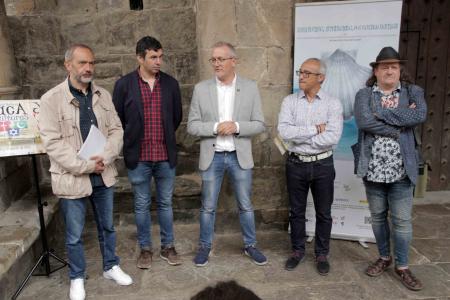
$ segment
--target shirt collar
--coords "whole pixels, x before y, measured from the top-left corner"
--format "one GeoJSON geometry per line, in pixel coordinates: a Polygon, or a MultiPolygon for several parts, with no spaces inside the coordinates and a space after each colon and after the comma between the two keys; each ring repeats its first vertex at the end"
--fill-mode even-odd
{"type": "MultiPolygon", "coordinates": [[[[321,88],[316,95],[315,99],[321,100],[324,99],[324,93],[321,88]]],[[[303,90],[300,89],[298,93],[299,93],[299,97],[301,98],[305,98],[306,100],[306,95],[303,90]]]]}
{"type": "MultiPolygon", "coordinates": [[[[138,75],[138,77],[142,82],[149,83],[145,80],[144,80],[140,73],[140,69],[139,66],[136,70],[136,71],[138,75]]],[[[155,76],[155,81],[159,81],[160,77],[160,72],[158,72],[155,76]]]]}
{"type": "MultiPolygon", "coordinates": [[[[384,91],[382,91],[379,87],[376,82],[375,83],[372,88],[373,92],[380,92],[381,94],[385,94],[384,91]]],[[[397,92],[398,94],[401,90],[401,82],[399,82],[397,86],[392,92],[392,93],[397,92]]]]}
{"type": "Polygon", "coordinates": [[[232,82],[229,84],[228,85],[223,83],[223,82],[218,79],[218,77],[215,77],[216,83],[217,86],[220,87],[234,87],[236,83],[236,78],[237,78],[236,74],[235,74],[232,82]]]}
{"type": "MultiPolygon", "coordinates": [[[[86,95],[82,90],[78,89],[71,84],[70,78],[68,78],[68,82],[70,91],[75,97],[75,93],[76,94],[83,96],[87,96],[86,95]]],[[[90,82],[87,89],[87,95],[89,95],[92,91],[92,85],[90,82]]]]}

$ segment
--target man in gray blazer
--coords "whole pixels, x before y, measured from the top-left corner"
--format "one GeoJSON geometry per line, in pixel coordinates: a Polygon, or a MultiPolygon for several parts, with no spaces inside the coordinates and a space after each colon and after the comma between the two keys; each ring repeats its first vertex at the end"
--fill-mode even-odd
{"type": "Polygon", "coordinates": [[[215,213],[220,190],[225,172],[230,175],[239,209],[239,215],[244,244],[244,252],[256,265],[263,265],[267,263],[267,259],[256,247],[256,239],[254,214],[251,202],[252,178],[252,169],[254,165],[251,147],[251,137],[264,131],[265,127],[260,98],[256,83],[236,75],[235,71],[237,56],[234,48],[231,44],[224,42],[218,42],[213,47],[212,56],[209,60],[215,72],[214,78],[200,82],[195,86],[191,103],[188,121],[188,133],[201,138],[199,166],[202,178],[202,206],[200,210],[200,233],[199,250],[194,259],[195,266],[205,266],[208,262],[214,233],[215,213]]]}

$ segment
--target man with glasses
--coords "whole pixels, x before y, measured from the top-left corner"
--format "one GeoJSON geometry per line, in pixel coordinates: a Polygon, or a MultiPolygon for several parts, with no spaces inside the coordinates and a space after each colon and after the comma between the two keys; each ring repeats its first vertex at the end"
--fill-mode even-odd
{"type": "Polygon", "coordinates": [[[152,258],[151,219],[150,213],[151,197],[151,181],[153,176],[156,186],[157,214],[160,227],[161,246],[160,257],[172,265],[179,265],[180,261],[174,246],[172,199],[175,179],[175,168],[177,160],[175,132],[182,119],[182,112],[180,90],[177,80],[160,70],[163,59],[163,50],[159,41],[153,37],[147,36],[139,40],[136,47],[136,56],[139,67],[135,70],[119,79],[115,84],[113,96],[113,101],[124,128],[124,142],[123,153],[125,164],[128,170],[128,177],[133,189],[135,214],[140,254],[137,260],[137,267],[143,269],[151,268],[152,258]]]}
{"type": "Polygon", "coordinates": [[[188,121],[188,133],[200,137],[200,155],[199,164],[202,180],[202,206],[200,210],[200,233],[199,250],[193,261],[198,267],[207,265],[212,245],[214,231],[215,215],[219,194],[225,171],[229,174],[234,189],[239,211],[239,216],[244,243],[244,254],[250,257],[255,264],[262,265],[267,264],[267,259],[256,247],[256,239],[254,215],[251,199],[253,159],[251,149],[251,137],[264,131],[265,127],[260,98],[256,83],[236,75],[235,70],[237,59],[235,49],[231,44],[224,42],[218,42],[213,46],[212,55],[210,61],[215,74],[214,78],[198,83],[194,89],[188,121]]]}
{"type": "Polygon", "coordinates": [[[306,239],[305,224],[305,212],[307,204],[307,197],[310,189],[312,193],[316,215],[315,240],[315,257],[317,269],[320,275],[328,275],[330,267],[328,260],[330,238],[332,225],[331,206],[333,201],[335,172],[333,160],[333,148],[339,141],[343,126],[343,109],[339,100],[327,94],[320,88],[325,79],[326,67],[320,59],[310,58],[303,63],[298,71],[300,90],[296,93],[287,96],[283,101],[279,115],[278,131],[283,140],[287,143],[289,154],[286,163],[286,174],[290,208],[290,217],[292,253],[285,263],[285,270],[292,270],[305,258],[305,243],[306,239]]]}

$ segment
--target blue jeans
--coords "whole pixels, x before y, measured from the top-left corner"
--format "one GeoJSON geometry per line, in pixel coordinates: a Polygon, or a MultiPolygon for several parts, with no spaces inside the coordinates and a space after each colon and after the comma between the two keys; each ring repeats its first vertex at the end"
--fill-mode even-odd
{"type": "Polygon", "coordinates": [[[201,172],[202,180],[202,206],[200,210],[200,247],[211,248],[214,234],[215,216],[219,194],[224,176],[226,170],[230,177],[235,193],[238,206],[240,223],[245,247],[255,245],[256,243],[256,234],[253,208],[251,202],[252,180],[252,169],[242,169],[239,164],[237,157],[236,152],[215,152],[213,160],[211,164],[207,170],[201,172]]]}
{"type": "Polygon", "coordinates": [[[389,209],[392,225],[394,247],[395,261],[397,267],[404,267],[408,265],[408,257],[409,247],[412,237],[412,229],[411,216],[413,200],[413,190],[414,186],[407,177],[399,181],[392,183],[380,183],[364,180],[365,188],[372,220],[372,226],[380,256],[390,256],[390,228],[388,220],[388,213],[389,209]]]}
{"type": "Polygon", "coordinates": [[[134,197],[135,220],[136,220],[138,242],[141,249],[151,249],[152,245],[151,230],[151,217],[150,213],[151,199],[151,183],[152,177],[154,177],[156,188],[157,213],[160,227],[161,247],[171,247],[174,241],[173,224],[172,200],[175,178],[175,167],[171,168],[167,161],[157,162],[148,162],[139,162],[136,168],[132,170],[128,168],[128,177],[133,189],[134,197]]]}
{"type": "Polygon", "coordinates": [[[88,197],[76,199],[71,199],[61,198],[60,204],[65,224],[66,238],[66,246],[69,263],[69,279],[84,278],[86,266],[85,261],[83,245],[81,238],[85,222],[85,217],[87,201],[89,200],[92,206],[97,227],[99,244],[103,259],[103,270],[106,271],[119,264],[119,258],[115,255],[116,237],[113,221],[113,207],[114,187],[99,186],[93,188],[93,193],[88,197]]]}
{"type": "Polygon", "coordinates": [[[315,231],[315,256],[328,255],[330,248],[330,240],[332,225],[331,208],[334,198],[334,188],[335,172],[333,156],[313,162],[302,162],[295,155],[291,155],[287,158],[286,165],[286,170],[287,186],[289,197],[290,211],[289,220],[291,228],[291,243],[293,249],[305,253],[306,232],[305,227],[306,220],[305,215],[307,203],[307,197],[310,189],[312,194],[316,216],[315,231]]]}

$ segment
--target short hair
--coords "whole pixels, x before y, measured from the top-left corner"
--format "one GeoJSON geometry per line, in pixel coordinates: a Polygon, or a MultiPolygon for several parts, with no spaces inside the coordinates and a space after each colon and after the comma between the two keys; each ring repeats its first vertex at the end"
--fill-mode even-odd
{"type": "Polygon", "coordinates": [[[145,36],[138,41],[136,45],[136,55],[145,58],[145,57],[147,50],[151,50],[156,51],[163,48],[160,42],[155,38],[150,36],[145,36]]]}
{"type": "Polygon", "coordinates": [[[213,49],[221,47],[227,47],[230,51],[232,57],[235,58],[237,57],[236,50],[234,46],[230,43],[223,41],[219,41],[214,44],[212,48],[213,49]]]}
{"type": "Polygon", "coordinates": [[[91,53],[94,53],[92,49],[88,46],[84,44],[80,43],[77,43],[72,45],[66,50],[64,58],[65,58],[65,61],[69,61],[73,58],[73,54],[76,49],[81,48],[87,49],[91,51],[91,53]]]}
{"type": "Polygon", "coordinates": [[[237,300],[262,300],[257,295],[250,290],[240,285],[233,280],[229,281],[223,282],[218,282],[216,286],[214,287],[209,286],[204,289],[192,297],[191,300],[226,300],[230,299],[237,300]]]}
{"type": "Polygon", "coordinates": [[[313,61],[318,63],[319,65],[319,73],[323,75],[326,75],[327,68],[325,63],[321,60],[317,58],[316,58],[312,57],[314,58],[309,58],[305,60],[305,62],[309,61],[313,61]]]}

